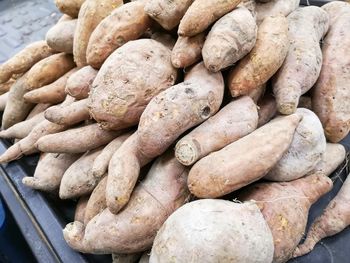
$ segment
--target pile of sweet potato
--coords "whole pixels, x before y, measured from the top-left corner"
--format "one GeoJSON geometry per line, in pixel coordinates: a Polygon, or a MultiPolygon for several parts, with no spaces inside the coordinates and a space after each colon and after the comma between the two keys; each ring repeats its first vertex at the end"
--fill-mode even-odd
{"type": "Polygon", "coordinates": [[[0,107],[3,112],[1,138],[14,139],[14,144],[0,156],[0,163],[10,162],[29,154],[40,153],[40,158],[34,176],[23,178],[23,184],[37,190],[58,194],[60,198],[78,200],[74,222],[67,225],[63,231],[64,238],[72,248],[84,253],[113,254],[113,262],[285,262],[292,257],[306,254],[323,237],[336,234],[350,224],[350,185],[348,180],[322,216],[314,224],[305,243],[297,247],[304,234],[310,206],[332,188],[332,180],[327,177],[345,160],[346,150],[339,142],[349,134],[350,124],[350,4],[338,1],[319,7],[299,7],[299,1],[273,0],[205,0],[150,0],[128,1],[114,0],[55,0],[57,7],[65,15],[47,32],[46,39],[31,44],[0,66],[0,107]]]}

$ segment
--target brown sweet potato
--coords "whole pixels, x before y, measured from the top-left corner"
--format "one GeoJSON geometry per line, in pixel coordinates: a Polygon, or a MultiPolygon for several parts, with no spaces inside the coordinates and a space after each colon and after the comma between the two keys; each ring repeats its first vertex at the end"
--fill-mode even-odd
{"type": "Polygon", "coordinates": [[[82,153],[92,149],[94,149],[104,145],[108,143],[119,135],[122,131],[107,131],[100,128],[98,124],[94,123],[86,126],[75,128],[70,129],[65,131],[47,135],[42,137],[36,142],[36,146],[41,152],[64,153],[82,153]]]}
{"type": "Polygon", "coordinates": [[[114,9],[123,4],[123,0],[107,0],[103,1],[95,0],[86,0],[82,5],[78,17],[78,22],[75,30],[73,48],[74,60],[79,68],[87,65],[86,52],[90,37],[92,33],[99,23],[113,11],[114,9]]]}
{"type": "Polygon", "coordinates": [[[90,90],[90,88],[98,72],[98,71],[94,69],[90,66],[87,66],[80,69],[76,72],[70,76],[66,84],[66,90],[65,88],[66,93],[77,99],[83,99],[88,97],[90,90]]]}
{"type": "Polygon", "coordinates": [[[171,51],[163,45],[154,40],[148,39],[139,39],[141,40],[130,41],[115,51],[108,58],[98,73],[93,83],[89,98],[90,100],[90,113],[93,118],[100,123],[104,129],[120,129],[132,126],[137,124],[142,113],[151,99],[162,91],[168,88],[174,84],[177,77],[177,72],[170,62],[171,51]]]}
{"type": "Polygon", "coordinates": [[[49,46],[54,50],[59,52],[63,52],[71,54],[73,53],[73,45],[74,35],[77,23],[77,19],[73,19],[75,20],[62,21],[58,23],[49,30],[46,35],[46,41],[49,46]]]}
{"type": "Polygon", "coordinates": [[[204,31],[213,23],[227,13],[233,10],[240,2],[240,0],[219,0],[221,1],[213,0],[208,0],[204,1],[200,0],[194,0],[191,6],[190,6],[181,20],[178,30],[178,34],[181,36],[185,36],[189,37],[194,36],[204,31]]]}
{"type": "Polygon", "coordinates": [[[55,81],[49,84],[39,88],[30,91],[23,95],[25,101],[32,103],[37,103],[54,104],[61,103],[65,98],[66,97],[65,88],[68,78],[75,72],[79,69],[78,68],[74,68],[59,78],[55,81]]]}
{"type": "Polygon", "coordinates": [[[172,50],[174,46],[176,41],[173,37],[172,35],[162,32],[156,32],[151,35],[151,39],[155,40],[159,42],[171,50],[172,50]]]}
{"type": "Polygon", "coordinates": [[[276,102],[274,98],[271,94],[267,94],[257,103],[259,110],[258,109],[259,118],[258,123],[258,127],[260,127],[264,125],[270,121],[276,115],[277,111],[277,107],[276,102]]]}
{"type": "Polygon", "coordinates": [[[45,110],[51,106],[51,104],[37,104],[30,112],[27,117],[26,120],[28,120],[40,113],[45,111],[45,110]]]}
{"type": "Polygon", "coordinates": [[[25,177],[22,179],[22,183],[27,186],[38,190],[50,192],[56,191],[59,188],[63,175],[70,165],[71,166],[80,156],[76,154],[65,154],[47,153],[43,153],[35,170],[34,177],[25,177]]]}
{"type": "Polygon", "coordinates": [[[32,103],[25,101],[23,97],[27,92],[28,83],[26,78],[28,74],[26,74],[16,80],[16,81],[9,91],[5,109],[2,118],[2,129],[6,129],[10,127],[19,122],[23,121],[34,106],[32,103]]]}
{"type": "Polygon", "coordinates": [[[230,144],[221,150],[213,153],[200,160],[194,165],[190,171],[188,179],[188,185],[191,192],[198,197],[203,198],[214,198],[219,197],[241,188],[265,176],[270,169],[277,163],[292,142],[294,132],[299,123],[301,116],[294,114],[287,117],[280,117],[256,130],[235,142],[230,144]]]}
{"type": "Polygon", "coordinates": [[[218,20],[211,29],[206,39],[203,47],[202,54],[205,66],[213,73],[231,66],[248,54],[254,48],[257,38],[257,27],[255,19],[250,11],[244,7],[238,7],[218,20]]]}
{"type": "Polygon", "coordinates": [[[348,86],[350,78],[350,72],[349,68],[350,60],[349,56],[343,54],[349,54],[350,50],[350,34],[349,30],[344,30],[350,26],[350,4],[338,1],[328,4],[322,7],[328,14],[331,20],[330,28],[326,36],[323,41],[322,51],[323,57],[322,67],[320,76],[312,92],[312,104],[313,109],[320,119],[323,125],[327,139],[332,142],[338,142],[347,136],[350,130],[350,102],[349,104],[350,92],[348,86]]]}
{"type": "Polygon", "coordinates": [[[0,93],[1,95],[9,91],[11,87],[15,82],[16,80],[13,78],[9,79],[7,82],[0,84],[0,93]]]}
{"type": "Polygon", "coordinates": [[[177,26],[187,10],[194,0],[177,0],[173,1],[161,0],[154,0],[152,1],[147,1],[145,6],[145,10],[147,14],[160,24],[163,28],[167,30],[171,30],[177,26]]]}
{"type": "Polygon", "coordinates": [[[67,54],[63,53],[59,53],[48,57],[40,61],[33,66],[26,74],[27,90],[37,89],[53,82],[58,79],[69,71],[75,67],[72,55],[67,54]]]}
{"type": "Polygon", "coordinates": [[[258,101],[264,97],[266,90],[266,83],[262,85],[248,93],[247,96],[248,96],[257,104],[258,101]]]}
{"type": "Polygon", "coordinates": [[[85,212],[86,208],[89,198],[89,196],[83,196],[81,197],[80,197],[78,202],[76,206],[74,217],[74,221],[78,221],[83,223],[84,221],[85,212]]]}
{"type": "Polygon", "coordinates": [[[9,94],[9,92],[7,92],[1,95],[0,96],[0,111],[4,111],[8,100],[9,94]]]}
{"type": "Polygon", "coordinates": [[[80,251],[101,254],[112,253],[130,253],[143,252],[151,247],[157,232],[169,215],[186,202],[189,196],[186,184],[187,169],[179,163],[171,152],[160,158],[154,163],[145,180],[140,183],[134,191],[130,200],[126,206],[120,213],[116,215],[112,213],[107,209],[93,218],[87,225],[85,229],[83,224],[76,222],[67,225],[63,232],[65,239],[71,247],[80,251]]]}
{"type": "Polygon", "coordinates": [[[251,202],[243,203],[236,203],[224,200],[212,200],[200,200],[192,202],[181,207],[168,218],[156,236],[151,253],[150,262],[154,263],[173,262],[198,262],[263,263],[268,263],[272,262],[273,254],[273,241],[271,232],[260,211],[257,205],[251,202]]]}
{"type": "Polygon", "coordinates": [[[27,72],[32,66],[41,60],[45,58],[54,54],[54,51],[47,45],[46,41],[37,41],[27,46],[21,51],[4,63],[0,65],[0,84],[7,82],[14,74],[19,74],[27,72]]]}
{"type": "Polygon", "coordinates": [[[256,4],[257,21],[259,25],[265,18],[272,16],[275,16],[282,15],[286,17],[287,16],[292,12],[298,8],[300,3],[300,0],[272,0],[267,3],[256,3],[256,4]]]}
{"type": "Polygon", "coordinates": [[[93,163],[96,158],[101,152],[103,148],[99,148],[89,151],[84,154],[71,165],[64,173],[60,184],[59,191],[59,195],[61,199],[70,199],[82,196],[88,194],[90,194],[101,179],[102,178],[96,178],[92,175],[91,170],[93,163]]]}
{"type": "Polygon", "coordinates": [[[109,163],[108,170],[108,178],[106,192],[106,200],[108,208],[112,213],[117,214],[128,202],[136,184],[142,167],[151,161],[153,159],[145,157],[138,149],[137,133],[132,134],[113,155],[109,163]]]}
{"type": "Polygon", "coordinates": [[[88,44],[86,54],[88,64],[95,68],[100,68],[109,55],[113,53],[113,51],[120,47],[129,41],[138,39],[151,25],[151,20],[144,10],[144,4],[141,0],[140,1],[127,3],[116,9],[108,16],[101,21],[91,35],[88,44]]]}
{"type": "Polygon", "coordinates": [[[88,99],[84,99],[79,101],[74,102],[71,104],[64,107],[64,106],[59,105],[50,107],[50,108],[45,111],[45,118],[50,121],[57,124],[64,125],[73,125],[82,122],[82,121],[90,119],[90,117],[87,105],[88,101],[88,99]]]}
{"type": "Polygon", "coordinates": [[[70,16],[71,17],[75,18],[78,17],[79,11],[82,5],[85,0],[55,0],[55,3],[60,12],[61,12],[70,16]]]}
{"type": "Polygon", "coordinates": [[[96,177],[100,177],[107,173],[108,167],[111,159],[113,155],[121,146],[124,142],[132,133],[130,132],[119,136],[113,140],[107,145],[105,147],[99,156],[97,156],[94,162],[93,166],[91,170],[92,174],[96,177]]]}
{"type": "Polygon", "coordinates": [[[204,44],[205,38],[205,33],[201,33],[197,35],[192,37],[183,37],[179,36],[173,49],[171,55],[171,60],[174,67],[179,68],[184,68],[189,66],[201,60],[202,54],[202,48],[204,44]]]}
{"type": "Polygon", "coordinates": [[[319,42],[327,31],[328,27],[328,14],[320,8],[315,6],[307,6],[309,7],[300,8],[293,12],[288,16],[290,45],[288,53],[281,67],[272,80],[273,91],[276,98],[278,111],[283,114],[290,114],[295,112],[299,101],[300,96],[307,92],[315,83],[320,73],[322,62],[322,54],[319,42]]]}
{"type": "Polygon", "coordinates": [[[181,139],[176,145],[175,150],[175,155],[179,162],[185,165],[191,165],[200,159],[212,152],[216,151],[254,131],[257,127],[258,121],[258,113],[257,108],[254,102],[250,97],[245,96],[228,104],[215,115],[203,123],[181,139]]]}
{"type": "Polygon", "coordinates": [[[90,220],[100,213],[106,208],[107,208],[106,199],[105,193],[106,193],[107,180],[107,176],[104,176],[100,181],[92,192],[90,196],[89,200],[87,204],[84,217],[84,222],[83,220],[84,225],[87,225],[90,220]]]}
{"type": "Polygon", "coordinates": [[[231,94],[234,97],[244,95],[257,88],[268,81],[276,72],[282,64],[288,52],[289,43],[288,34],[288,22],[286,18],[282,16],[278,16],[274,17],[267,17],[259,27],[256,44],[249,54],[242,59],[230,72],[228,78],[228,83],[231,94]]]}
{"type": "Polygon", "coordinates": [[[138,146],[140,151],[149,158],[153,158],[163,153],[182,133],[204,121],[216,113],[219,109],[223,99],[224,83],[223,78],[221,73],[212,73],[207,70],[203,63],[199,63],[190,70],[185,77],[185,81],[164,91],[151,100],[147,106],[141,117],[137,133],[138,135],[138,146]]]}
{"type": "Polygon", "coordinates": [[[57,22],[58,23],[66,21],[74,20],[72,19],[75,19],[70,16],[66,14],[63,14],[57,22]]]}
{"type": "Polygon", "coordinates": [[[272,262],[280,263],[285,262],[291,257],[294,250],[300,241],[305,230],[308,217],[308,212],[312,204],[316,202],[320,197],[331,190],[333,184],[329,178],[321,174],[316,174],[286,183],[264,183],[256,184],[245,189],[239,194],[238,199],[242,201],[247,201],[254,200],[259,207],[263,215],[271,230],[274,241],[274,258],[272,262]]]}

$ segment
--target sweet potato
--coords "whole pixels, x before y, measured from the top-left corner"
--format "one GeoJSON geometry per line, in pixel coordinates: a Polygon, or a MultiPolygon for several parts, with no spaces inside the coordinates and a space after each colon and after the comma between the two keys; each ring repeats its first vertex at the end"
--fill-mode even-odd
{"type": "Polygon", "coordinates": [[[141,117],[137,133],[138,135],[138,146],[140,151],[147,157],[153,158],[163,153],[182,133],[204,121],[216,113],[219,109],[223,99],[224,83],[223,78],[221,73],[212,73],[207,70],[202,62],[193,67],[187,74],[184,82],[174,86],[164,91],[151,100],[147,106],[141,117]]]}
{"type": "Polygon", "coordinates": [[[248,93],[247,96],[248,96],[257,104],[258,101],[264,97],[266,90],[266,83],[253,90],[248,93]]]}
{"type": "Polygon", "coordinates": [[[185,205],[173,213],[166,221],[156,236],[151,253],[150,262],[154,263],[171,262],[239,262],[251,263],[256,262],[265,263],[272,262],[273,254],[273,241],[271,232],[256,204],[249,202],[240,204],[224,200],[212,200],[198,200],[185,205]]]}
{"type": "Polygon", "coordinates": [[[68,21],[75,19],[74,18],[66,14],[63,14],[59,19],[57,22],[58,23],[68,21]]]}
{"type": "Polygon", "coordinates": [[[11,87],[15,82],[16,80],[12,78],[7,81],[7,82],[0,84],[0,93],[1,95],[9,91],[11,87]]]}
{"type": "Polygon", "coordinates": [[[44,86],[40,88],[32,90],[23,95],[25,101],[32,103],[37,103],[56,104],[61,102],[64,101],[65,97],[66,97],[65,88],[68,78],[75,72],[79,69],[78,68],[74,68],[50,84],[44,86]]]}
{"type": "Polygon", "coordinates": [[[107,180],[107,176],[104,176],[99,182],[91,194],[85,210],[84,221],[83,220],[84,225],[87,225],[90,220],[105,209],[107,207],[105,194],[106,192],[107,180]]]}
{"type": "Polygon", "coordinates": [[[256,12],[256,4],[257,4],[255,0],[241,0],[240,4],[236,7],[244,7],[248,9],[252,14],[255,20],[256,20],[257,13],[256,12]]]}
{"type": "Polygon", "coordinates": [[[79,11],[82,5],[85,0],[55,0],[55,3],[60,12],[61,12],[70,16],[71,17],[75,18],[78,17],[79,11]]]}
{"type": "Polygon", "coordinates": [[[90,37],[86,52],[87,62],[90,65],[95,68],[100,68],[109,55],[113,53],[113,51],[120,47],[129,41],[138,39],[151,25],[151,20],[144,10],[144,4],[142,1],[140,1],[127,3],[116,9],[108,16],[101,21],[92,33],[90,37]]]}
{"type": "Polygon", "coordinates": [[[26,78],[28,74],[26,74],[16,80],[16,81],[11,88],[8,94],[6,105],[2,118],[2,129],[6,129],[10,127],[19,122],[23,121],[34,106],[32,103],[25,101],[23,97],[27,91],[28,83],[26,78]]]}
{"type": "Polygon", "coordinates": [[[143,253],[138,263],[149,263],[150,257],[150,251],[147,251],[143,253]]]}
{"type": "Polygon", "coordinates": [[[75,67],[72,55],[67,54],[63,53],[59,53],[48,57],[40,61],[33,66],[26,74],[27,90],[37,89],[53,82],[61,77],[69,71],[75,67]]]}
{"type": "Polygon", "coordinates": [[[174,46],[176,41],[173,37],[172,35],[162,32],[156,32],[151,35],[151,39],[155,40],[159,42],[171,50],[172,50],[174,46]]]}
{"type": "Polygon", "coordinates": [[[0,111],[4,111],[8,100],[9,94],[9,92],[7,92],[1,95],[0,96],[0,111]]]}
{"type": "Polygon", "coordinates": [[[83,224],[76,222],[67,225],[63,232],[65,239],[71,247],[80,251],[100,254],[113,253],[131,253],[142,252],[151,248],[154,239],[158,231],[168,216],[187,201],[189,195],[186,184],[187,169],[179,163],[171,152],[160,158],[154,163],[145,180],[138,185],[132,195],[131,199],[123,210],[116,215],[112,213],[107,209],[93,218],[87,225],[85,230],[83,224]]]}
{"type": "Polygon", "coordinates": [[[93,166],[91,170],[92,174],[96,177],[100,177],[104,175],[107,172],[109,163],[113,155],[121,146],[124,142],[131,134],[131,132],[124,134],[111,141],[103,150],[99,156],[97,156],[94,162],[93,166]]]}
{"type": "Polygon", "coordinates": [[[39,161],[37,166],[33,177],[25,177],[21,180],[23,184],[34,189],[50,192],[57,190],[59,188],[63,175],[70,165],[76,161],[80,156],[76,154],[66,154],[46,153],[42,153],[39,161]]]}
{"type": "Polygon", "coordinates": [[[337,1],[329,4],[322,7],[328,14],[331,20],[330,28],[326,36],[323,41],[322,51],[323,57],[322,67],[320,76],[312,92],[312,104],[313,109],[320,119],[323,125],[327,139],[332,142],[338,142],[347,136],[350,130],[350,105],[349,100],[350,94],[348,86],[350,78],[350,71],[349,69],[350,57],[343,54],[349,54],[350,50],[350,32],[344,28],[349,28],[350,24],[350,4],[337,1]]]}
{"type": "Polygon", "coordinates": [[[205,33],[201,33],[197,35],[192,37],[183,37],[179,36],[173,49],[171,55],[171,60],[174,67],[179,68],[184,68],[189,66],[201,60],[202,54],[202,49],[204,44],[205,38],[205,33]]]}
{"type": "Polygon", "coordinates": [[[103,148],[97,148],[97,149],[89,151],[84,154],[69,167],[64,173],[61,182],[59,190],[59,195],[61,199],[69,199],[79,197],[91,193],[100,180],[102,178],[96,178],[92,175],[91,170],[93,163],[96,158],[101,152],[103,148]]]}
{"type": "Polygon", "coordinates": [[[136,184],[140,173],[141,168],[153,159],[145,157],[138,148],[137,133],[132,134],[113,155],[109,163],[108,170],[108,179],[106,191],[106,200],[108,208],[112,213],[117,214],[128,202],[136,184]]]}
{"type": "Polygon", "coordinates": [[[137,263],[141,256],[141,253],[127,254],[114,254],[113,252],[112,257],[112,263],[137,263]]]}
{"type": "Polygon", "coordinates": [[[152,1],[147,1],[145,8],[146,13],[161,25],[165,30],[171,30],[177,26],[191,4],[195,0],[178,0],[174,1],[160,0],[154,0],[152,1]]]}
{"type": "Polygon", "coordinates": [[[43,152],[64,153],[82,153],[87,151],[104,145],[108,143],[118,136],[122,131],[106,131],[100,128],[98,124],[95,123],[85,126],[71,129],[53,134],[47,135],[42,137],[36,142],[36,146],[39,150],[43,152]]]}
{"type": "Polygon", "coordinates": [[[250,11],[244,7],[238,7],[218,20],[211,29],[206,39],[203,47],[202,54],[205,66],[211,71],[214,72],[224,69],[234,64],[249,53],[255,45],[257,38],[257,27],[255,19],[250,11]]]}
{"type": "Polygon", "coordinates": [[[293,253],[293,257],[301,256],[309,253],[320,240],[326,237],[336,235],[350,225],[350,177],[348,176],[338,193],[331,201],[320,216],[314,221],[309,230],[306,237],[304,243],[298,246],[293,253]]]}
{"type": "Polygon", "coordinates": [[[265,219],[271,230],[274,242],[274,258],[272,262],[280,263],[285,262],[291,257],[294,250],[300,241],[305,230],[308,217],[308,212],[312,204],[316,202],[321,196],[331,190],[333,184],[329,178],[321,174],[315,174],[297,180],[286,183],[264,183],[256,184],[245,189],[239,194],[238,199],[241,201],[247,201],[254,200],[260,209],[265,219]]]}
{"type": "Polygon", "coordinates": [[[65,107],[59,105],[51,107],[45,111],[45,118],[50,121],[57,124],[64,125],[73,125],[82,122],[82,121],[90,119],[90,117],[87,105],[88,99],[82,99],[84,100],[77,101],[65,107]]]}
{"type": "Polygon", "coordinates": [[[0,65],[0,84],[7,82],[11,78],[13,74],[19,74],[27,72],[32,66],[41,60],[45,58],[54,54],[54,51],[47,45],[46,41],[37,41],[27,46],[22,50],[14,56],[4,63],[0,65]]]}
{"type": "Polygon", "coordinates": [[[221,1],[211,0],[204,1],[200,0],[194,0],[191,6],[190,6],[181,20],[178,30],[178,34],[181,36],[185,36],[189,37],[194,36],[204,31],[213,23],[227,13],[233,10],[240,2],[240,0],[219,0],[221,1]]]}
{"type": "Polygon", "coordinates": [[[42,112],[27,120],[18,123],[12,126],[5,130],[0,131],[0,138],[10,139],[14,138],[18,139],[22,139],[29,135],[29,134],[34,127],[38,124],[44,120],[45,120],[44,113],[42,112]]]}
{"type": "Polygon", "coordinates": [[[85,221],[83,221],[84,219],[86,207],[89,199],[89,196],[84,196],[80,197],[78,202],[76,206],[74,217],[74,221],[78,221],[83,223],[85,221]]]}
{"type": "Polygon", "coordinates": [[[267,3],[256,3],[256,4],[257,21],[259,25],[265,18],[272,16],[276,16],[280,15],[287,16],[299,7],[300,1],[301,0],[272,0],[267,3]]]}
{"type": "Polygon", "coordinates": [[[77,99],[83,99],[88,97],[90,90],[90,88],[98,72],[98,71],[94,69],[90,66],[87,66],[82,68],[70,76],[66,84],[66,88],[65,89],[66,93],[77,99]]]}
{"type": "Polygon", "coordinates": [[[27,117],[26,120],[28,120],[40,113],[45,111],[45,110],[51,106],[51,104],[37,104],[30,112],[27,117]]]}
{"type": "Polygon", "coordinates": [[[107,59],[98,73],[93,83],[89,98],[90,100],[90,113],[95,120],[99,122],[104,129],[120,129],[132,126],[138,123],[140,117],[146,106],[153,97],[174,84],[177,77],[177,71],[172,65],[170,59],[171,51],[157,41],[148,39],[139,39],[141,40],[130,41],[118,49],[107,59]]]}
{"type": "Polygon", "coordinates": [[[86,0],[82,5],[78,17],[78,22],[75,30],[73,48],[74,60],[79,68],[87,65],[86,52],[91,34],[100,22],[111,13],[114,9],[123,4],[123,0],[107,0],[103,1],[93,0],[86,0]]]}
{"type": "Polygon", "coordinates": [[[185,165],[191,165],[200,159],[212,152],[216,151],[254,131],[257,127],[258,121],[258,113],[256,105],[250,97],[245,96],[227,105],[215,115],[203,123],[181,139],[176,145],[175,155],[179,162],[185,165]]]}
{"type": "Polygon", "coordinates": [[[244,95],[257,88],[268,81],[276,72],[282,64],[288,52],[289,43],[288,34],[288,22],[286,18],[282,16],[278,16],[274,17],[267,17],[259,27],[256,44],[249,54],[242,59],[230,72],[228,78],[228,83],[231,94],[234,97],[244,95]]]}
{"type": "Polygon", "coordinates": [[[283,114],[290,114],[295,112],[299,101],[300,96],[307,92],[315,83],[320,73],[322,62],[322,54],[319,42],[327,31],[328,27],[328,14],[320,8],[315,6],[307,6],[309,7],[300,8],[293,12],[288,16],[290,45],[288,53],[281,67],[272,80],[273,91],[276,98],[278,111],[283,114]]]}
{"type": "Polygon", "coordinates": [[[274,98],[271,94],[266,94],[258,103],[258,109],[259,107],[258,113],[259,117],[258,122],[258,127],[260,127],[266,124],[267,123],[276,115],[277,111],[277,107],[276,102],[274,98]]]}
{"type": "Polygon", "coordinates": [[[46,35],[46,41],[49,46],[54,50],[59,52],[63,52],[71,54],[73,53],[73,45],[74,35],[77,23],[77,19],[72,20],[64,21],[58,23],[49,30],[46,35]]]}
{"type": "Polygon", "coordinates": [[[287,150],[292,141],[295,130],[299,123],[301,116],[295,114],[285,117],[281,117],[274,120],[235,142],[230,144],[221,150],[213,153],[200,160],[194,165],[190,171],[188,179],[188,186],[191,192],[198,197],[203,198],[214,198],[219,197],[241,188],[265,176],[269,170],[273,167],[287,150]]]}
{"type": "Polygon", "coordinates": [[[322,157],[326,150],[326,139],[323,132],[322,124],[316,115],[311,110],[300,108],[295,112],[303,117],[297,128],[292,141],[288,149],[277,163],[268,173],[264,178],[273,181],[291,181],[299,178],[305,175],[314,169],[319,162],[321,161],[322,157]]]}

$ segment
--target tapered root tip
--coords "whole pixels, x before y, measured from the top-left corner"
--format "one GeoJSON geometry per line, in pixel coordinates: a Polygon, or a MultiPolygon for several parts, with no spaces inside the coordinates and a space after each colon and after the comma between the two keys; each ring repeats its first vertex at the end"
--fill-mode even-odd
{"type": "Polygon", "coordinates": [[[9,139],[10,137],[9,132],[8,134],[8,130],[4,130],[0,131],[0,138],[9,139]]]}
{"type": "Polygon", "coordinates": [[[198,155],[198,150],[196,146],[195,146],[193,142],[185,142],[181,143],[181,142],[176,145],[175,155],[178,161],[182,164],[187,166],[191,165],[198,160],[199,156],[198,155]]]}
{"type": "Polygon", "coordinates": [[[278,110],[281,114],[286,115],[290,115],[296,112],[297,106],[297,104],[292,102],[288,103],[285,103],[277,105],[278,110]]]}
{"type": "Polygon", "coordinates": [[[17,144],[14,144],[14,145],[7,149],[7,150],[4,154],[0,156],[0,163],[7,163],[18,159],[22,157],[23,155],[20,148],[17,144]]]}
{"type": "Polygon", "coordinates": [[[316,244],[316,243],[318,243],[313,240],[307,239],[304,244],[298,246],[293,253],[293,258],[302,256],[307,254],[311,252],[316,244]]]}
{"type": "Polygon", "coordinates": [[[70,247],[76,250],[83,252],[85,252],[85,250],[83,244],[84,231],[84,227],[83,223],[76,221],[75,222],[69,223],[63,230],[63,234],[64,238],[70,247]]]}
{"type": "Polygon", "coordinates": [[[37,178],[33,177],[25,177],[22,179],[22,183],[28,187],[35,189],[37,189],[37,185],[38,181],[37,178]]]}
{"type": "Polygon", "coordinates": [[[106,197],[106,201],[108,209],[114,214],[118,214],[121,209],[128,203],[129,199],[130,198],[125,198],[112,195],[114,196],[111,196],[107,195],[106,197]]]}

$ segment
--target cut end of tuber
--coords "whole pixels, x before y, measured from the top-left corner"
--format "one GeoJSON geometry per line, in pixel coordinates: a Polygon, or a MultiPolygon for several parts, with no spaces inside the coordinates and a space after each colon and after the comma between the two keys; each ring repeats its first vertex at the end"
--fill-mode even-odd
{"type": "Polygon", "coordinates": [[[181,140],[176,146],[175,156],[180,163],[187,166],[191,165],[197,161],[199,157],[198,154],[198,150],[194,143],[190,141],[188,141],[181,143],[181,140]]]}
{"type": "Polygon", "coordinates": [[[295,113],[297,108],[297,103],[291,102],[289,103],[278,104],[277,107],[279,112],[284,115],[289,115],[295,113]]]}

